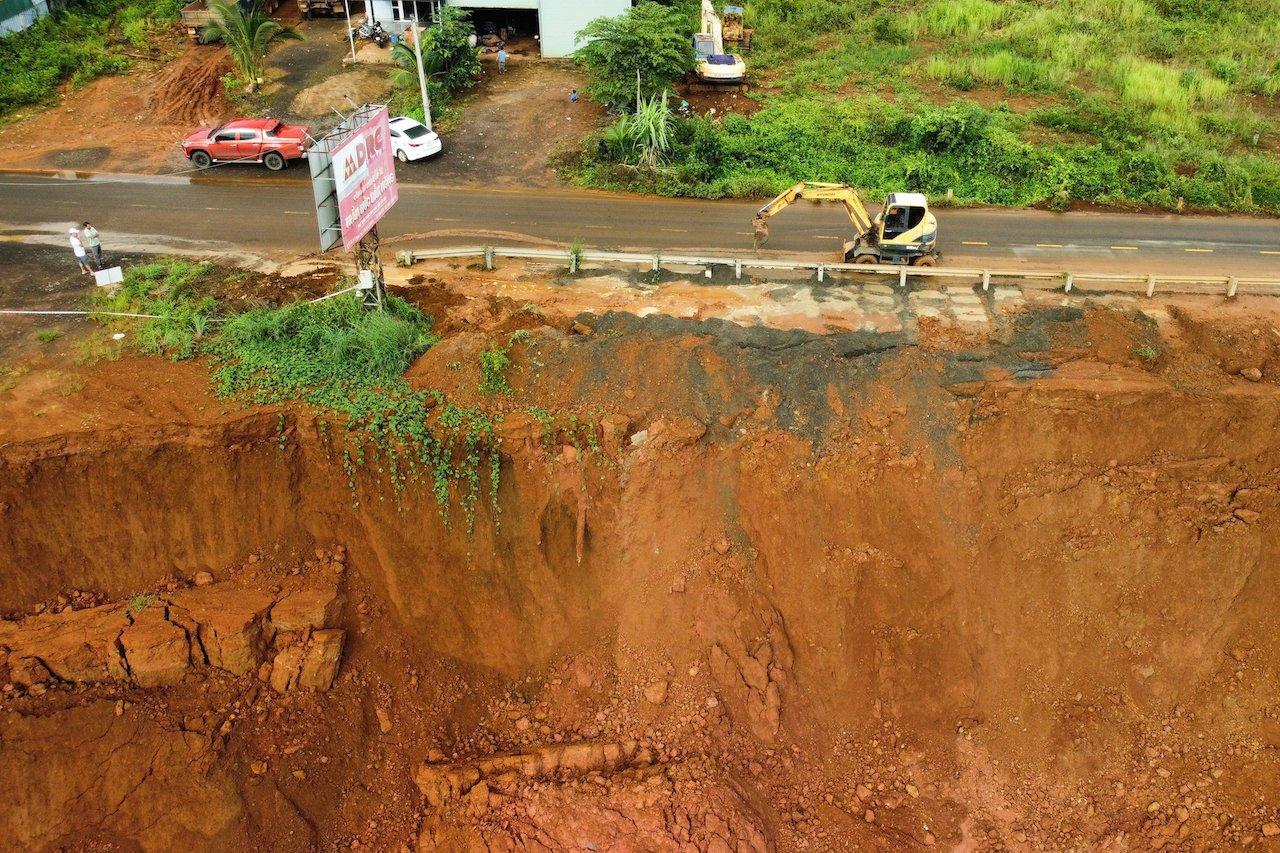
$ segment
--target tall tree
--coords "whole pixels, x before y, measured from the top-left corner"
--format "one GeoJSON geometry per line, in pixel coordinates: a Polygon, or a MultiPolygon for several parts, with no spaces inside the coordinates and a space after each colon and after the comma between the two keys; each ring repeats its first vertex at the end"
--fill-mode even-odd
{"type": "Polygon", "coordinates": [[[644,0],[617,17],[595,19],[576,35],[578,39],[586,43],[575,52],[575,60],[591,72],[592,80],[586,89],[592,98],[617,111],[634,109],[637,102],[637,73],[639,77],[639,99],[646,99],[658,96],[695,67],[692,43],[692,27],[689,16],[683,9],[663,5],[652,0],[644,0]]]}
{"type": "Polygon", "coordinates": [[[303,36],[295,29],[275,21],[262,10],[260,0],[256,0],[246,8],[233,0],[211,0],[208,7],[214,18],[202,29],[201,38],[207,42],[220,39],[226,44],[236,67],[248,88],[255,91],[262,76],[265,57],[271,45],[281,40],[302,40],[303,36]]]}

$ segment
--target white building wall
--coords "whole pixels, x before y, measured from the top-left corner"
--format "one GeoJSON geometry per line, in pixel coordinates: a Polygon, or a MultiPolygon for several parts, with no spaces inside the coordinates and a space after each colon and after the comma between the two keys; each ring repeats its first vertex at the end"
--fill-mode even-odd
{"type": "MultiPolygon", "coordinates": [[[[538,10],[542,57],[567,58],[578,46],[575,36],[588,22],[598,17],[611,17],[624,13],[631,5],[631,0],[447,0],[447,4],[466,8],[538,10]]],[[[376,19],[388,25],[393,19],[393,8],[391,0],[368,0],[376,19]]]]}
{"type": "Polygon", "coordinates": [[[621,14],[631,7],[631,0],[541,0],[539,11],[542,53],[544,57],[569,57],[579,45],[574,36],[590,21],[599,17],[613,17],[621,14]]]}

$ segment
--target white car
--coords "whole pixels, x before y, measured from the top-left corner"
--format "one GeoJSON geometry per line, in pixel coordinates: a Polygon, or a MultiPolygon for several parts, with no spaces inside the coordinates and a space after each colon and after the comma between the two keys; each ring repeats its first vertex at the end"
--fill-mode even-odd
{"type": "Polygon", "coordinates": [[[414,161],[440,153],[442,149],[442,143],[438,135],[416,120],[409,117],[402,116],[391,119],[389,123],[393,154],[402,162],[414,161]]]}

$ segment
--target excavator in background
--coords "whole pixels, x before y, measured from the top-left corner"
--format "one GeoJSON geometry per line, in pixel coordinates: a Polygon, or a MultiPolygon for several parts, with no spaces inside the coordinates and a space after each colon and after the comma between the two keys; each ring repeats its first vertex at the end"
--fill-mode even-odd
{"type": "Polygon", "coordinates": [[[722,22],[710,0],[702,0],[701,9],[701,32],[694,38],[695,54],[697,61],[697,74],[700,80],[707,83],[741,83],[746,75],[746,66],[740,54],[725,54],[722,22]]]}
{"type": "Polygon", "coordinates": [[[762,207],[753,218],[753,232],[756,248],[762,246],[769,234],[768,220],[800,199],[817,202],[832,201],[842,205],[854,227],[853,239],[844,243],[842,257],[843,263],[876,264],[886,263],[932,266],[938,262],[936,217],[929,210],[926,197],[920,193],[892,193],[881,210],[873,219],[856,191],[846,184],[803,182],[795,185],[762,207]]]}
{"type": "Polygon", "coordinates": [[[733,52],[749,52],[753,31],[744,28],[745,11],[741,5],[727,5],[722,8],[721,15],[723,40],[726,50],[733,52]]]}

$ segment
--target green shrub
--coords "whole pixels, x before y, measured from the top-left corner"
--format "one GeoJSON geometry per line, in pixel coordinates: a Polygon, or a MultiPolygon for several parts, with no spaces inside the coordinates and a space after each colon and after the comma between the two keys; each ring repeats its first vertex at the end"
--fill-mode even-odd
{"type": "Polygon", "coordinates": [[[666,91],[687,72],[694,69],[693,53],[690,42],[694,28],[688,10],[665,6],[651,0],[644,0],[619,16],[593,19],[576,37],[585,44],[574,53],[575,61],[588,70],[592,78],[586,89],[593,99],[615,110],[632,109],[638,98],[651,99],[666,91]]]}
{"type": "Polygon", "coordinates": [[[218,337],[205,348],[218,364],[214,373],[215,388],[222,396],[249,392],[259,403],[301,398],[329,404],[355,390],[397,385],[410,363],[436,342],[430,320],[398,297],[388,297],[386,312],[366,311],[358,297],[350,294],[315,303],[301,303],[246,312],[227,321],[218,337]]]}
{"type": "Polygon", "coordinates": [[[478,389],[485,394],[511,394],[512,390],[506,378],[506,371],[512,362],[505,348],[492,348],[480,352],[480,364],[481,376],[478,389]]]}

